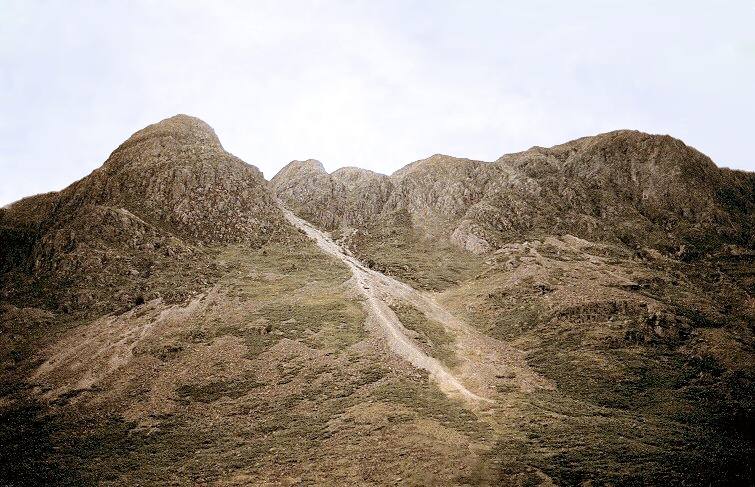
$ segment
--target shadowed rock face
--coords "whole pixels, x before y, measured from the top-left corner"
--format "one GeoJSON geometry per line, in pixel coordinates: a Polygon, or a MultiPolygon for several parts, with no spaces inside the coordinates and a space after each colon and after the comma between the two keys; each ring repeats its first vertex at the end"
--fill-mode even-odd
{"type": "Polygon", "coordinates": [[[338,178],[338,171],[329,177],[320,164],[293,162],[273,178],[273,189],[287,204],[328,229],[343,225],[358,227],[376,221],[375,216],[408,211],[414,227],[430,236],[448,238],[458,246],[479,253],[495,249],[508,242],[537,238],[551,234],[571,234],[590,239],[616,241],[655,248],[668,252],[693,254],[726,243],[752,247],[755,206],[755,174],[716,168],[705,155],[668,136],[651,135],[633,131],[618,131],[573,141],[547,149],[536,147],[524,152],[504,156],[492,163],[439,155],[407,165],[386,180],[372,173],[359,179],[338,178]]]}

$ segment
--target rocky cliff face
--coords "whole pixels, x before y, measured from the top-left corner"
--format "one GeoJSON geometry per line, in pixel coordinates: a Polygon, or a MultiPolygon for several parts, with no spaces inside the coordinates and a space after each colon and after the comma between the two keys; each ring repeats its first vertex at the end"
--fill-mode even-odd
{"type": "Polygon", "coordinates": [[[704,155],[671,137],[650,135],[632,131],[619,131],[582,139],[549,149],[534,148],[522,153],[505,156],[494,163],[502,171],[516,174],[489,189],[481,202],[501,211],[499,215],[482,214],[474,208],[464,217],[471,223],[485,227],[482,237],[497,243],[506,240],[509,234],[519,234],[521,238],[550,233],[571,233],[585,238],[616,240],[682,254],[696,248],[702,250],[727,242],[752,247],[753,174],[719,169],[704,155]],[[527,203],[523,207],[516,199],[527,203]]]}
{"type": "Polygon", "coordinates": [[[414,227],[429,236],[449,239],[460,247],[478,253],[494,250],[509,242],[522,241],[553,234],[570,234],[593,240],[620,241],[631,246],[648,247],[689,257],[727,243],[751,248],[755,242],[752,237],[755,226],[755,174],[717,168],[708,157],[672,138],[631,131],[618,131],[573,141],[547,149],[536,147],[524,152],[505,156],[491,163],[438,155],[410,164],[387,178],[372,174],[357,181],[371,181],[366,187],[352,180],[337,180],[338,171],[329,177],[320,164],[292,162],[273,179],[273,188],[284,201],[327,229],[339,226],[369,226],[377,215],[389,215],[399,210],[408,212],[414,227]]]}
{"type": "Polygon", "coordinates": [[[70,287],[74,295],[63,299],[70,304],[92,301],[97,293],[117,281],[150,273],[159,260],[174,257],[195,258],[198,254],[197,244],[245,242],[255,247],[268,240],[282,224],[282,216],[259,170],[226,152],[211,127],[197,118],[179,115],[149,126],[133,135],[110,155],[105,164],[88,176],[59,192],[27,198],[0,211],[0,232],[5,246],[1,263],[4,271],[13,270],[54,284],[53,288],[70,287]]]}
{"type": "Polygon", "coordinates": [[[319,161],[308,160],[306,161],[293,161],[283,168],[271,181],[272,189],[287,206],[306,219],[329,229],[333,229],[342,226],[363,226],[381,214],[388,198],[394,187],[387,176],[362,169],[350,167],[339,169],[331,174],[327,173],[319,161]]]}
{"type": "Polygon", "coordinates": [[[429,158],[412,163],[393,174],[391,178],[395,188],[385,208],[386,211],[407,210],[412,217],[414,225],[432,234],[439,234],[447,237],[448,229],[456,225],[469,207],[477,203],[485,194],[489,182],[495,176],[488,164],[467,159],[461,159],[437,154],[429,158]]]}

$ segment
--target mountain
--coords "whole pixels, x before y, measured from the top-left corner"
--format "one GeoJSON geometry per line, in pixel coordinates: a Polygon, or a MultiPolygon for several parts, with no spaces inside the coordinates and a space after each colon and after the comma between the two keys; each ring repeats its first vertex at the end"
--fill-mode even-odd
{"type": "MultiPolygon", "coordinates": [[[[293,176],[305,176],[298,162],[291,163],[273,178],[273,189],[289,205],[299,204],[308,209],[329,207],[329,216],[306,215],[327,228],[336,228],[344,222],[333,215],[360,212],[354,205],[367,205],[369,217],[365,222],[374,221],[374,216],[405,210],[410,214],[413,226],[427,234],[449,239],[460,247],[479,253],[495,250],[506,243],[553,234],[571,234],[583,238],[615,241],[683,254],[700,253],[725,243],[747,247],[753,247],[755,176],[751,173],[717,168],[709,158],[675,139],[632,131],[619,131],[573,141],[548,149],[536,147],[521,153],[507,155],[491,163],[438,155],[412,163],[393,174],[384,184],[359,189],[366,199],[329,199],[326,205],[320,204],[334,192],[333,184],[321,166],[306,166],[313,176],[303,184],[293,176]]],[[[370,177],[377,182],[378,174],[370,177]]]]}
{"type": "Polygon", "coordinates": [[[256,168],[225,152],[212,128],[197,119],[180,114],[134,133],[93,173],[61,191],[26,198],[0,210],[0,479],[4,485],[312,485],[752,485],[755,379],[755,240],[755,174],[718,168],[707,157],[672,137],[620,131],[508,155],[490,163],[438,155],[410,164],[390,176],[352,167],[328,173],[317,160],[292,161],[268,183],[256,168]]]}
{"type": "Polygon", "coordinates": [[[342,168],[329,175],[319,161],[308,160],[291,162],[277,173],[271,180],[272,190],[286,205],[309,220],[331,229],[341,226],[363,226],[379,215],[393,189],[391,181],[387,176],[367,170],[352,167],[342,168]]]}
{"type": "MultiPolygon", "coordinates": [[[[103,307],[101,292],[122,292],[123,305],[132,300],[150,298],[132,285],[135,278],[149,275],[165,257],[179,256],[190,260],[201,253],[201,244],[243,242],[260,246],[281,226],[282,216],[259,170],[224,151],[213,129],[199,119],[178,115],[138,131],[112,153],[102,167],[60,192],[26,198],[0,210],[0,236],[8,249],[0,263],[12,281],[37,280],[42,299],[56,299],[59,306],[71,309],[94,302],[103,307]],[[69,296],[63,295],[61,288],[69,288],[69,296]]],[[[6,293],[14,291],[14,281],[4,286],[6,293]]]]}

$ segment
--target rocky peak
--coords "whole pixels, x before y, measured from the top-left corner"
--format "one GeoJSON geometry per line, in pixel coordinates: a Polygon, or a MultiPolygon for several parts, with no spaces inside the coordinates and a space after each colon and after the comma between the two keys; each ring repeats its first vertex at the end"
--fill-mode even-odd
{"type": "Polygon", "coordinates": [[[450,239],[457,245],[478,252],[492,250],[506,243],[566,233],[593,240],[621,241],[634,246],[640,245],[675,253],[703,252],[724,242],[753,246],[755,175],[720,169],[704,154],[667,135],[655,135],[629,130],[620,130],[589,137],[585,137],[548,148],[535,147],[523,152],[506,155],[493,162],[484,162],[438,154],[412,163],[397,171],[386,180],[384,176],[355,169],[342,169],[330,175],[315,161],[292,162],[273,179],[275,191],[284,202],[316,223],[329,227],[382,220],[372,218],[402,212],[409,215],[413,227],[426,235],[450,239]]]}
{"type": "Polygon", "coordinates": [[[225,151],[211,127],[197,118],[179,115],[149,126],[133,135],[110,155],[104,165],[85,178],[62,191],[59,216],[64,218],[89,205],[101,205],[124,208],[145,221],[159,226],[184,238],[209,242],[254,240],[278,225],[281,217],[260,171],[225,151]]]}
{"type": "Polygon", "coordinates": [[[334,171],[331,176],[335,198],[343,212],[340,212],[341,224],[349,226],[363,226],[383,213],[385,205],[394,189],[394,185],[388,176],[371,171],[353,167],[346,167],[334,171]]]}
{"type": "Polygon", "coordinates": [[[458,173],[476,167],[481,162],[440,154],[436,154],[432,156],[413,162],[394,172],[391,176],[392,181],[396,183],[409,176],[418,174],[423,176],[432,175],[437,175],[458,173]]]}
{"type": "Polygon", "coordinates": [[[313,159],[308,159],[304,161],[293,161],[288,165],[292,167],[297,167],[301,170],[313,171],[322,172],[326,172],[326,171],[323,165],[320,161],[313,159]]]}
{"type": "Polygon", "coordinates": [[[427,233],[449,236],[449,223],[464,215],[470,205],[475,204],[484,193],[490,178],[490,163],[436,154],[428,158],[410,164],[396,172],[390,177],[395,188],[386,205],[386,211],[395,211],[405,209],[412,215],[413,224],[427,233]]]}
{"type": "Polygon", "coordinates": [[[329,184],[329,176],[323,165],[319,161],[312,159],[302,161],[294,160],[281,169],[271,180],[271,184],[278,194],[285,190],[293,191],[302,196],[309,190],[308,187],[318,187],[329,184]]]}
{"type": "Polygon", "coordinates": [[[753,198],[747,176],[719,169],[706,156],[673,137],[622,130],[576,140],[547,149],[535,147],[525,152],[503,156],[496,163],[496,168],[510,177],[498,177],[496,183],[489,185],[481,207],[471,207],[461,224],[465,235],[472,234],[494,244],[512,238],[531,238],[546,233],[569,233],[591,239],[615,239],[666,250],[717,245],[721,238],[746,245],[752,222],[753,198]]]}
{"type": "Polygon", "coordinates": [[[326,172],[322,164],[314,159],[305,161],[293,161],[278,172],[271,180],[271,186],[276,195],[290,208],[305,218],[326,228],[332,229],[344,225],[362,225],[371,218],[379,214],[392,190],[392,186],[387,176],[362,169],[352,167],[342,168],[330,174],[326,172]]]}
{"type": "Polygon", "coordinates": [[[171,139],[177,143],[210,146],[223,151],[222,146],[214,130],[206,123],[198,118],[182,114],[179,114],[148,126],[136,132],[120,146],[118,150],[122,149],[154,139],[162,140],[164,144],[171,139]]]}
{"type": "Polygon", "coordinates": [[[387,179],[387,176],[368,170],[350,166],[337,169],[330,176],[335,180],[340,181],[346,184],[354,184],[359,185],[372,182],[373,181],[387,179]]]}
{"type": "Polygon", "coordinates": [[[0,241],[7,245],[0,260],[0,270],[21,269],[36,276],[47,275],[52,283],[95,282],[102,290],[145,262],[191,255],[196,244],[244,242],[257,246],[267,242],[284,223],[283,216],[260,171],[225,151],[214,132],[207,124],[196,118],[180,115],[162,121],[137,132],[112,153],[104,165],[62,191],[28,198],[0,211],[0,241]]]}

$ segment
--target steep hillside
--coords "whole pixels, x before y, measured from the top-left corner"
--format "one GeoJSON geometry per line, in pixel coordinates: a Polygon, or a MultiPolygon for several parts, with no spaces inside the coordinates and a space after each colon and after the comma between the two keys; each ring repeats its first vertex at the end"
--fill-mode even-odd
{"type": "MultiPolygon", "coordinates": [[[[224,151],[213,129],[199,119],[183,115],[178,115],[138,131],[113,152],[102,167],[59,193],[53,214],[44,215],[50,224],[59,226],[64,225],[90,206],[106,206],[126,209],[149,223],[175,235],[192,241],[221,242],[245,241],[273,230],[280,217],[267,189],[267,184],[259,170],[224,151]]],[[[7,211],[11,213],[16,205],[12,205],[7,211]]]]}
{"type": "Polygon", "coordinates": [[[140,130],[114,151],[102,167],[60,192],[26,198],[0,211],[0,236],[7,244],[0,263],[5,271],[3,288],[7,298],[41,300],[45,306],[72,309],[94,305],[103,310],[113,303],[106,294],[118,293],[120,306],[162,294],[186,296],[186,292],[179,291],[186,283],[178,284],[147,282],[156,270],[180,259],[194,263],[184,272],[189,277],[195,267],[197,284],[207,280],[199,275],[204,252],[197,244],[246,242],[256,247],[267,241],[282,225],[281,215],[259,170],[224,151],[212,128],[197,118],[179,115],[140,130]]]}
{"type": "Polygon", "coordinates": [[[318,161],[291,162],[268,184],[254,168],[225,152],[212,129],[198,119],[179,115],[139,131],[118,148],[100,169],[60,192],[26,198],[0,211],[0,484],[9,485],[616,485],[753,485],[755,448],[752,436],[755,389],[755,251],[752,238],[755,177],[749,173],[719,170],[708,158],[674,139],[626,131],[584,138],[548,149],[536,148],[489,163],[438,155],[411,164],[390,177],[351,167],[328,174],[318,161]]]}
{"type": "MultiPolygon", "coordinates": [[[[370,208],[372,217],[362,224],[333,218],[326,222],[311,214],[311,221],[332,230],[338,241],[367,267],[394,276],[416,288],[438,293],[436,298],[487,335],[525,350],[534,369],[556,385],[557,394],[543,391],[523,398],[505,387],[513,415],[498,417],[527,438],[518,443],[506,434],[479,465],[501,464],[498,473],[477,482],[540,482],[542,472],[559,485],[577,485],[585,481],[622,484],[675,483],[740,483],[752,477],[752,395],[755,390],[755,361],[753,354],[755,271],[755,174],[716,168],[710,159],[676,139],[630,131],[619,131],[581,139],[547,149],[536,147],[489,163],[438,155],[410,164],[390,176],[391,190],[381,209],[370,208]],[[695,454],[682,453],[683,446],[707,444],[695,454]],[[531,467],[537,474],[521,474],[531,467]]],[[[448,343],[415,309],[396,306],[397,315],[441,354],[448,343]]],[[[308,204],[333,185],[300,185],[304,195],[287,199],[302,215],[318,207],[308,204]]],[[[331,215],[354,211],[353,202],[330,200],[331,215]]],[[[276,188],[285,187],[286,173],[276,175],[276,188]]],[[[329,181],[320,165],[321,182],[329,181]]]]}
{"type": "Polygon", "coordinates": [[[630,131],[618,131],[575,141],[549,149],[533,148],[526,152],[502,157],[494,164],[508,177],[491,184],[478,205],[470,207],[458,229],[457,236],[471,234],[490,242],[494,247],[517,238],[530,238],[552,233],[570,233],[585,238],[610,240],[655,248],[666,253],[675,252],[680,255],[702,253],[726,243],[752,247],[755,178],[753,174],[718,169],[706,156],[668,136],[656,136],[630,131]]]}
{"type": "Polygon", "coordinates": [[[271,188],[283,202],[306,219],[317,222],[321,226],[332,227],[341,221],[337,212],[337,203],[334,196],[333,184],[330,177],[320,162],[315,160],[293,161],[279,171],[271,180],[271,188]]]}
{"type": "Polygon", "coordinates": [[[574,141],[548,149],[536,147],[524,152],[504,156],[492,163],[436,155],[408,165],[390,176],[390,185],[381,186],[380,191],[351,184],[351,191],[360,190],[367,201],[364,224],[354,217],[344,220],[337,215],[361,213],[356,204],[366,205],[358,198],[335,198],[335,194],[345,189],[335,187],[320,164],[313,173],[292,170],[301,163],[292,163],[274,178],[274,190],[295,209],[300,206],[305,211],[327,211],[328,215],[304,215],[328,228],[347,226],[368,228],[377,220],[374,215],[389,215],[398,211],[408,211],[414,229],[434,238],[450,239],[454,244],[477,253],[489,252],[507,243],[554,234],[571,234],[584,238],[626,243],[692,258],[728,243],[752,249],[755,224],[755,174],[717,168],[707,157],[673,138],[630,131],[618,131],[574,141]]]}

